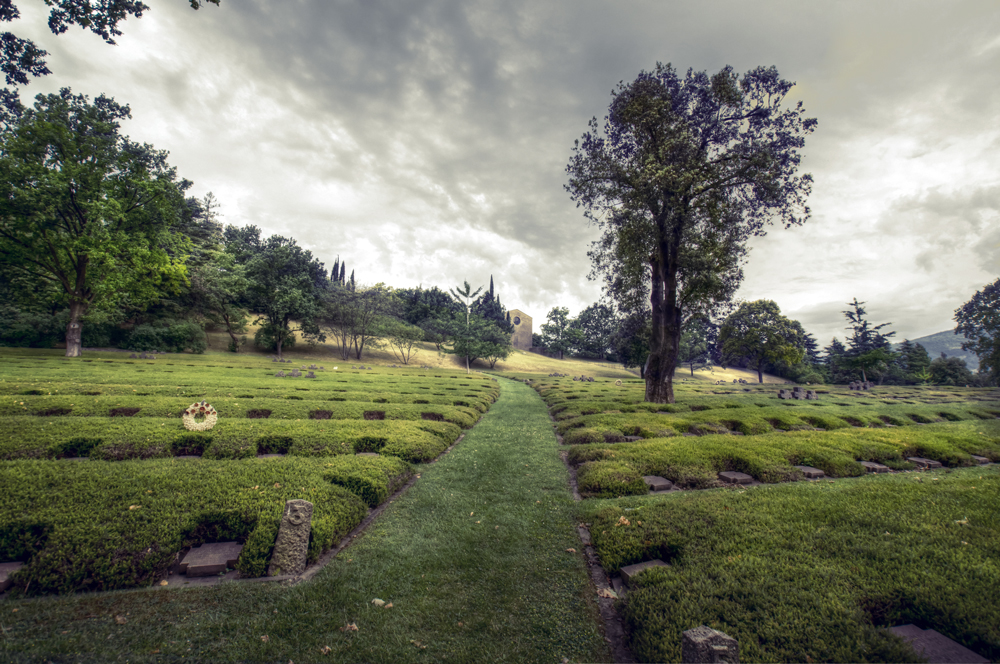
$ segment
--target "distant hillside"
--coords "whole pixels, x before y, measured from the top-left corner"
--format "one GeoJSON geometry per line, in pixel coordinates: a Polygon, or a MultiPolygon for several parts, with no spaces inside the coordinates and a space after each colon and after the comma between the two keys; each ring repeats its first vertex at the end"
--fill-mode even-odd
{"type": "MultiPolygon", "coordinates": [[[[961,349],[962,342],[966,340],[963,336],[956,335],[953,330],[948,330],[909,341],[921,344],[928,352],[932,360],[939,357],[942,352],[946,353],[948,357],[959,357],[965,360],[968,367],[974,372],[978,370],[978,359],[975,354],[961,349]]],[[[893,345],[898,349],[899,344],[893,345]]]]}

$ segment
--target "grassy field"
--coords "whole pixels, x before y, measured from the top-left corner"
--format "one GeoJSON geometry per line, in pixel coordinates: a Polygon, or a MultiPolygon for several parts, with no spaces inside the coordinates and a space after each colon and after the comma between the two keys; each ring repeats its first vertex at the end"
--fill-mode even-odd
{"type": "MultiPolygon", "coordinates": [[[[402,497],[392,502],[368,530],[309,582],[288,588],[272,584],[234,583],[206,589],[68,595],[56,598],[10,600],[2,603],[4,632],[0,652],[8,658],[101,661],[123,658],[136,662],[191,658],[201,661],[462,662],[609,661],[586,569],[575,528],[574,505],[567,488],[567,477],[544,405],[528,387],[504,380],[502,398],[450,453],[433,465],[413,468],[422,476],[402,497]]],[[[316,467],[353,456],[331,459],[267,460],[267,464],[316,467]]],[[[103,463],[105,471],[177,461],[103,463]]],[[[56,461],[19,462],[11,464],[57,467],[56,461]]],[[[259,462],[224,462],[234,469],[259,462]]]]}
{"type": "Polygon", "coordinates": [[[441,370],[316,368],[313,377],[275,377],[282,364],[254,355],[167,355],[155,360],[135,360],[122,353],[90,353],[82,360],[69,360],[52,351],[0,351],[0,485],[0,560],[26,563],[13,577],[12,595],[34,595],[148,586],[164,578],[180,552],[205,542],[237,540],[245,545],[236,567],[245,576],[262,576],[267,568],[284,502],[295,497],[316,502],[309,558],[314,562],[414,473],[412,465],[433,460],[479,420],[500,393],[496,381],[482,376],[441,370]],[[185,431],[180,414],[194,401],[211,401],[221,420],[208,432],[185,431]],[[379,457],[355,457],[360,452],[377,452],[379,457]],[[285,458],[263,458],[264,454],[285,454],[285,458]]]}

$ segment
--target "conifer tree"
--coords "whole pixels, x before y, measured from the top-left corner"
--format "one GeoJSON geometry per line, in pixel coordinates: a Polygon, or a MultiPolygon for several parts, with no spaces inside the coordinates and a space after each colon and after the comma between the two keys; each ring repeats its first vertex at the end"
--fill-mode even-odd
{"type": "Polygon", "coordinates": [[[346,281],[345,282],[346,266],[346,262],[341,263],[340,275],[339,276],[339,281],[341,285],[345,285],[346,281]]]}
{"type": "Polygon", "coordinates": [[[330,281],[337,282],[339,278],[339,254],[335,260],[335,263],[331,272],[330,281]]]}

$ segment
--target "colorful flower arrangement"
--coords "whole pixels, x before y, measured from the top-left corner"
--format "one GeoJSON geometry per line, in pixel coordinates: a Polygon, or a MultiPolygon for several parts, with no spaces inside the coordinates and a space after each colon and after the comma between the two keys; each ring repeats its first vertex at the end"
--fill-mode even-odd
{"type": "Polygon", "coordinates": [[[218,421],[218,414],[214,407],[204,401],[193,404],[186,409],[181,417],[185,428],[190,431],[206,431],[212,429],[218,421]],[[203,416],[206,418],[201,423],[194,421],[197,416],[203,416]]]}

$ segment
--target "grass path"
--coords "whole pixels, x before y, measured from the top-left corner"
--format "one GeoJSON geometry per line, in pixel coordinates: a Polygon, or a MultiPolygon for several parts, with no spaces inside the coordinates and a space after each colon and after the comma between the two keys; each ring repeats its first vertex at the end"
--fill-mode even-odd
{"type": "Polygon", "coordinates": [[[169,661],[179,657],[209,660],[324,662],[528,662],[607,661],[611,659],[598,627],[600,620],[582,555],[565,551],[581,548],[574,527],[574,506],[545,405],[528,386],[501,379],[501,398],[459,445],[435,464],[421,469],[422,478],[312,581],[286,589],[273,584],[230,584],[210,589],[94,595],[0,603],[0,654],[5,659],[46,655],[66,660],[169,661]],[[393,605],[388,609],[371,604],[375,597],[393,605]]]}

